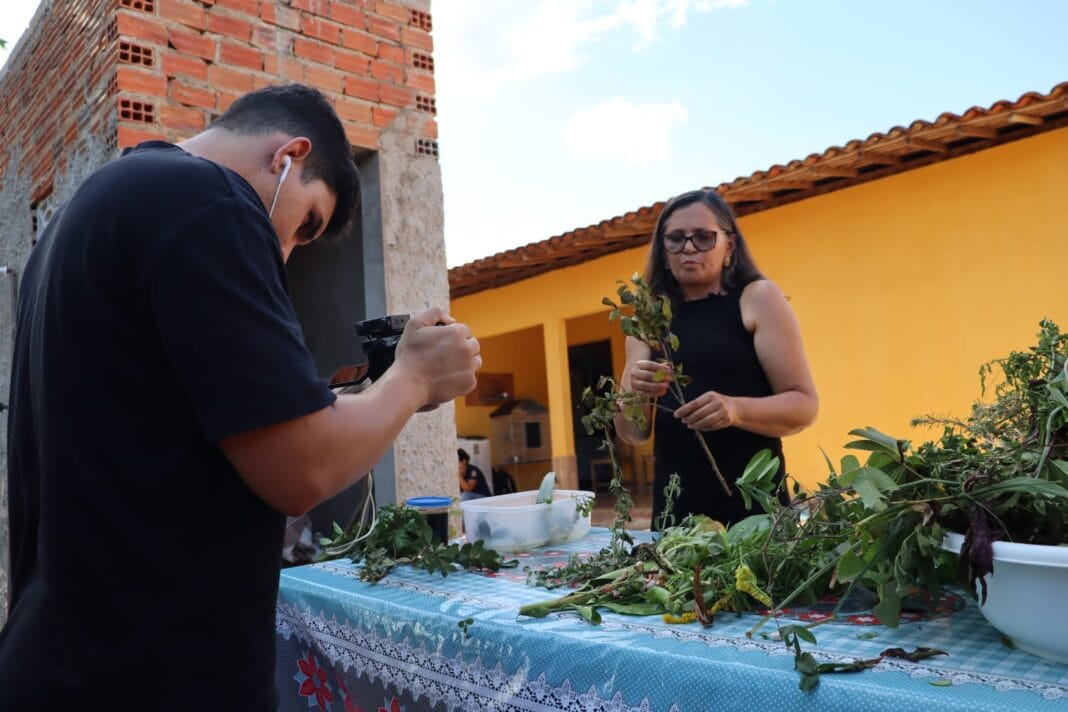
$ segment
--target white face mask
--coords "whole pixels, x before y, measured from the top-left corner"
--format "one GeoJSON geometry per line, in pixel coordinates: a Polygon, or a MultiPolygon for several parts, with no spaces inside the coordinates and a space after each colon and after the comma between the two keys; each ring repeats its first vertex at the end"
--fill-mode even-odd
{"type": "Polygon", "coordinates": [[[273,216],[273,212],[275,208],[283,182],[284,182],[288,175],[292,162],[290,156],[284,156],[282,160],[283,161],[283,165],[278,184],[269,211],[269,218],[273,216]]]}

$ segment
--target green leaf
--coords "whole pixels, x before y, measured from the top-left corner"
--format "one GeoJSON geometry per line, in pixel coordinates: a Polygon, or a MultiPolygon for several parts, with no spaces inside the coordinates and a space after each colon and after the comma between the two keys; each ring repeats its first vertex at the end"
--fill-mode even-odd
{"type": "Polygon", "coordinates": [[[809,691],[814,689],[819,685],[820,677],[818,674],[803,674],[799,682],[799,688],[803,691],[809,691]]]}
{"type": "Polygon", "coordinates": [[[596,608],[591,606],[575,606],[575,609],[584,619],[593,624],[600,624],[602,619],[596,608]]]}
{"type": "Polygon", "coordinates": [[[1004,480],[973,490],[971,494],[975,499],[990,499],[998,495],[1013,492],[1020,492],[1038,496],[1044,496],[1060,498],[1068,498],[1068,490],[1058,483],[1026,476],[1004,480]]]}
{"type": "Polygon", "coordinates": [[[673,351],[677,351],[679,347],[679,338],[674,334],[672,333],[668,335],[668,342],[670,346],[673,351]]]}
{"type": "Polygon", "coordinates": [[[839,561],[837,569],[837,580],[844,583],[851,581],[863,572],[868,563],[850,550],[845,553],[839,561]]]}
{"type": "Polygon", "coordinates": [[[840,480],[843,485],[852,487],[867,508],[877,511],[882,511],[886,507],[885,494],[898,489],[898,484],[890,477],[880,470],[868,467],[862,467],[842,475],[840,480]]]}
{"type": "Polygon", "coordinates": [[[952,681],[948,679],[944,679],[929,680],[928,684],[933,686],[942,687],[948,687],[953,685],[952,681]]]}
{"type": "Polygon", "coordinates": [[[803,653],[795,659],[795,669],[804,674],[810,675],[817,672],[819,667],[817,662],[811,654],[807,652],[803,653]]]}
{"type": "Polygon", "coordinates": [[[617,613],[628,615],[642,616],[658,614],[664,612],[663,607],[657,603],[653,602],[623,603],[613,603],[600,604],[605,608],[617,613]]]}
{"type": "Polygon", "coordinates": [[[898,627],[900,622],[900,614],[901,596],[894,590],[892,590],[893,584],[890,582],[878,586],[880,601],[873,609],[873,613],[883,625],[892,628],[898,627]]]}
{"type": "Polygon", "coordinates": [[[877,638],[878,634],[874,632],[866,632],[857,635],[856,638],[863,640],[869,640],[877,638]]]}
{"type": "Polygon", "coordinates": [[[870,427],[851,430],[848,434],[857,436],[867,441],[880,445],[882,449],[887,450],[896,454],[898,451],[898,440],[875,429],[870,427]]]}
{"type": "Polygon", "coordinates": [[[550,609],[544,605],[533,605],[529,606],[520,607],[519,614],[522,615],[534,618],[543,618],[549,615],[550,609]]]}

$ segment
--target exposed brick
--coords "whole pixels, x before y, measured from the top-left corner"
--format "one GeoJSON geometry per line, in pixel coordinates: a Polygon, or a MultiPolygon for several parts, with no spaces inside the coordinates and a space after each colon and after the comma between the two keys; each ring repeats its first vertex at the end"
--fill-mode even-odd
{"type": "Polygon", "coordinates": [[[165,97],[167,93],[167,78],[162,75],[129,67],[121,66],[117,70],[117,87],[120,92],[129,92],[147,95],[165,97]]]}
{"type": "Polygon", "coordinates": [[[340,93],[343,91],[344,81],[344,74],[332,69],[318,65],[310,65],[306,68],[305,75],[305,81],[318,89],[340,93]]]}
{"type": "MultiPolygon", "coordinates": [[[[226,8],[237,12],[255,17],[259,15],[260,8],[260,4],[259,0],[215,0],[215,5],[222,8],[226,8]]],[[[267,0],[266,4],[274,5],[274,0],[267,0]]]]}
{"type": "Polygon", "coordinates": [[[370,61],[366,56],[343,49],[339,48],[334,50],[335,54],[335,65],[339,70],[363,76],[369,75],[370,61]]]}
{"type": "Polygon", "coordinates": [[[140,16],[126,11],[119,11],[117,15],[117,31],[120,36],[130,38],[135,38],[162,45],[167,43],[167,32],[162,23],[151,17],[140,16]]]}
{"type": "Polygon", "coordinates": [[[140,143],[152,140],[165,140],[165,135],[157,131],[146,131],[142,129],[128,126],[120,123],[117,132],[117,140],[119,149],[135,146],[140,143]]]}
{"type": "Polygon", "coordinates": [[[350,144],[356,147],[373,150],[378,149],[379,135],[377,130],[346,121],[344,125],[346,136],[350,144]]]}
{"type": "Polygon", "coordinates": [[[335,109],[340,118],[365,124],[372,124],[372,105],[353,98],[343,96],[334,98],[335,109]]]}
{"type": "Polygon", "coordinates": [[[211,13],[208,17],[208,29],[213,32],[229,36],[247,43],[251,36],[252,26],[248,21],[215,13],[211,13]]]}
{"type": "Polygon", "coordinates": [[[436,89],[434,76],[414,71],[408,71],[406,79],[406,84],[414,89],[425,92],[435,93],[436,89]]]}
{"type": "Polygon", "coordinates": [[[435,119],[431,118],[423,122],[420,132],[420,135],[434,139],[438,139],[438,126],[435,119]]]}
{"type": "Polygon", "coordinates": [[[433,40],[431,35],[424,31],[416,28],[405,27],[401,29],[401,43],[405,46],[424,50],[430,53],[433,49],[433,40]]]}
{"type": "Polygon", "coordinates": [[[165,104],[160,109],[159,121],[162,126],[182,133],[188,136],[198,133],[203,130],[206,124],[205,112],[201,109],[165,104]]]}
{"type": "Polygon", "coordinates": [[[334,45],[339,44],[340,39],[341,25],[321,18],[305,14],[302,18],[302,33],[306,36],[324,41],[334,45]]]}
{"type": "Polygon", "coordinates": [[[177,28],[171,27],[168,32],[168,39],[169,45],[180,52],[196,56],[210,61],[214,60],[216,52],[216,40],[177,28]]]}
{"type": "Polygon", "coordinates": [[[330,9],[330,17],[335,21],[348,27],[363,30],[367,28],[367,12],[361,9],[344,4],[340,2],[333,2],[330,9]]]}
{"type": "Polygon", "coordinates": [[[265,22],[292,30],[296,31],[300,29],[300,13],[284,7],[278,6],[273,2],[264,2],[261,8],[261,17],[265,22]]]}
{"type": "Polygon", "coordinates": [[[291,5],[294,9],[301,10],[321,16],[328,17],[330,13],[330,6],[331,4],[329,0],[291,0],[291,5]]]}
{"type": "Polygon", "coordinates": [[[297,56],[330,66],[334,65],[334,53],[331,47],[300,37],[294,38],[293,50],[297,56]]]}
{"type": "Polygon", "coordinates": [[[402,65],[407,64],[408,60],[406,53],[403,47],[386,43],[381,43],[378,47],[378,55],[382,60],[391,62],[402,65]]]}
{"type": "Polygon", "coordinates": [[[393,122],[398,114],[395,110],[379,106],[374,107],[372,112],[373,118],[373,124],[377,127],[383,127],[387,126],[393,122]]]}
{"type": "Polygon", "coordinates": [[[399,84],[404,83],[404,69],[396,65],[382,62],[373,59],[370,63],[370,76],[379,80],[399,84]]]}
{"type": "Polygon", "coordinates": [[[283,52],[289,49],[291,41],[289,33],[277,31],[273,28],[263,25],[257,25],[253,27],[251,41],[252,45],[272,52],[283,52]]]}
{"type": "Polygon", "coordinates": [[[199,58],[169,50],[162,53],[162,68],[165,75],[169,77],[188,77],[203,81],[207,81],[207,65],[205,61],[199,58]]]}
{"type": "Polygon", "coordinates": [[[288,56],[281,56],[276,58],[277,66],[277,70],[272,73],[290,82],[304,82],[306,68],[306,64],[300,60],[296,58],[288,56]]]}
{"type": "Polygon", "coordinates": [[[373,15],[368,17],[368,30],[371,34],[397,42],[401,41],[401,27],[397,22],[384,18],[373,15]]]}
{"type": "Polygon", "coordinates": [[[208,109],[214,109],[217,105],[217,97],[214,91],[191,86],[178,80],[170,80],[170,96],[171,100],[187,106],[193,106],[208,109]]]}
{"type": "Polygon", "coordinates": [[[263,54],[255,49],[224,40],[219,43],[219,62],[257,71],[263,70],[263,54]]]}
{"type": "Polygon", "coordinates": [[[239,95],[220,92],[218,96],[218,110],[221,112],[225,112],[239,97],[239,95]]]}
{"type": "Polygon", "coordinates": [[[158,0],[158,12],[160,16],[198,30],[204,30],[207,26],[206,13],[204,7],[190,0],[158,0]]]}
{"type": "Polygon", "coordinates": [[[390,18],[396,22],[403,24],[408,24],[411,20],[411,8],[402,5],[386,2],[379,0],[375,7],[377,14],[390,18]]]}
{"type": "Polygon", "coordinates": [[[356,30],[346,28],[342,30],[341,44],[346,48],[358,51],[370,56],[378,56],[379,44],[377,40],[369,34],[356,30]]]}
{"type": "Polygon", "coordinates": [[[223,91],[232,92],[240,95],[251,91],[253,87],[252,76],[250,72],[219,65],[213,65],[208,68],[209,76],[209,82],[213,88],[223,91]]]}
{"type": "Polygon", "coordinates": [[[373,102],[379,102],[379,83],[371,80],[359,78],[352,75],[345,77],[345,82],[344,91],[346,95],[353,96],[373,102]]]}
{"type": "Polygon", "coordinates": [[[265,87],[280,84],[276,77],[260,74],[253,75],[253,86],[256,91],[265,87]]]}
{"type": "Polygon", "coordinates": [[[379,90],[380,96],[380,100],[382,103],[400,107],[405,107],[413,104],[414,92],[410,89],[406,87],[400,87],[388,85],[381,85],[379,90]]]}

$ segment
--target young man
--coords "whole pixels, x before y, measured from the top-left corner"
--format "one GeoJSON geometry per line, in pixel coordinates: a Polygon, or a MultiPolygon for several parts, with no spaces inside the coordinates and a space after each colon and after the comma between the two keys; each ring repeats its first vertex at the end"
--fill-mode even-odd
{"type": "Polygon", "coordinates": [[[491,492],[483,472],[477,466],[470,464],[470,456],[463,448],[458,448],[458,478],[460,490],[460,499],[463,501],[491,496],[491,492]]]}
{"type": "Polygon", "coordinates": [[[414,316],[397,348],[395,364],[363,394],[335,396],[318,377],[288,297],[284,264],[294,247],[342,230],[354,213],[358,188],[355,163],[340,122],[327,101],[312,88],[272,87],[243,97],[206,131],[176,146],[156,141],[142,144],[89,177],[52,221],[31,256],[21,283],[9,413],[9,495],[13,589],[9,619],[0,636],[0,707],[18,709],[274,710],[274,612],[285,514],[300,514],[364,476],[417,409],[450,400],[473,389],[480,356],[468,329],[437,309],[414,316]]]}

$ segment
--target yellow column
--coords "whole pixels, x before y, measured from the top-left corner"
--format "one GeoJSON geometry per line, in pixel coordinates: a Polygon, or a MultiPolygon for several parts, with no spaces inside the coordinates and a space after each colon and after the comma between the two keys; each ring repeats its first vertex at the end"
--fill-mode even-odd
{"type": "Polygon", "coordinates": [[[543,334],[550,419],[551,444],[554,469],[558,486],[565,489],[578,489],[578,483],[573,426],[566,321],[561,319],[543,322],[543,334]]]}

